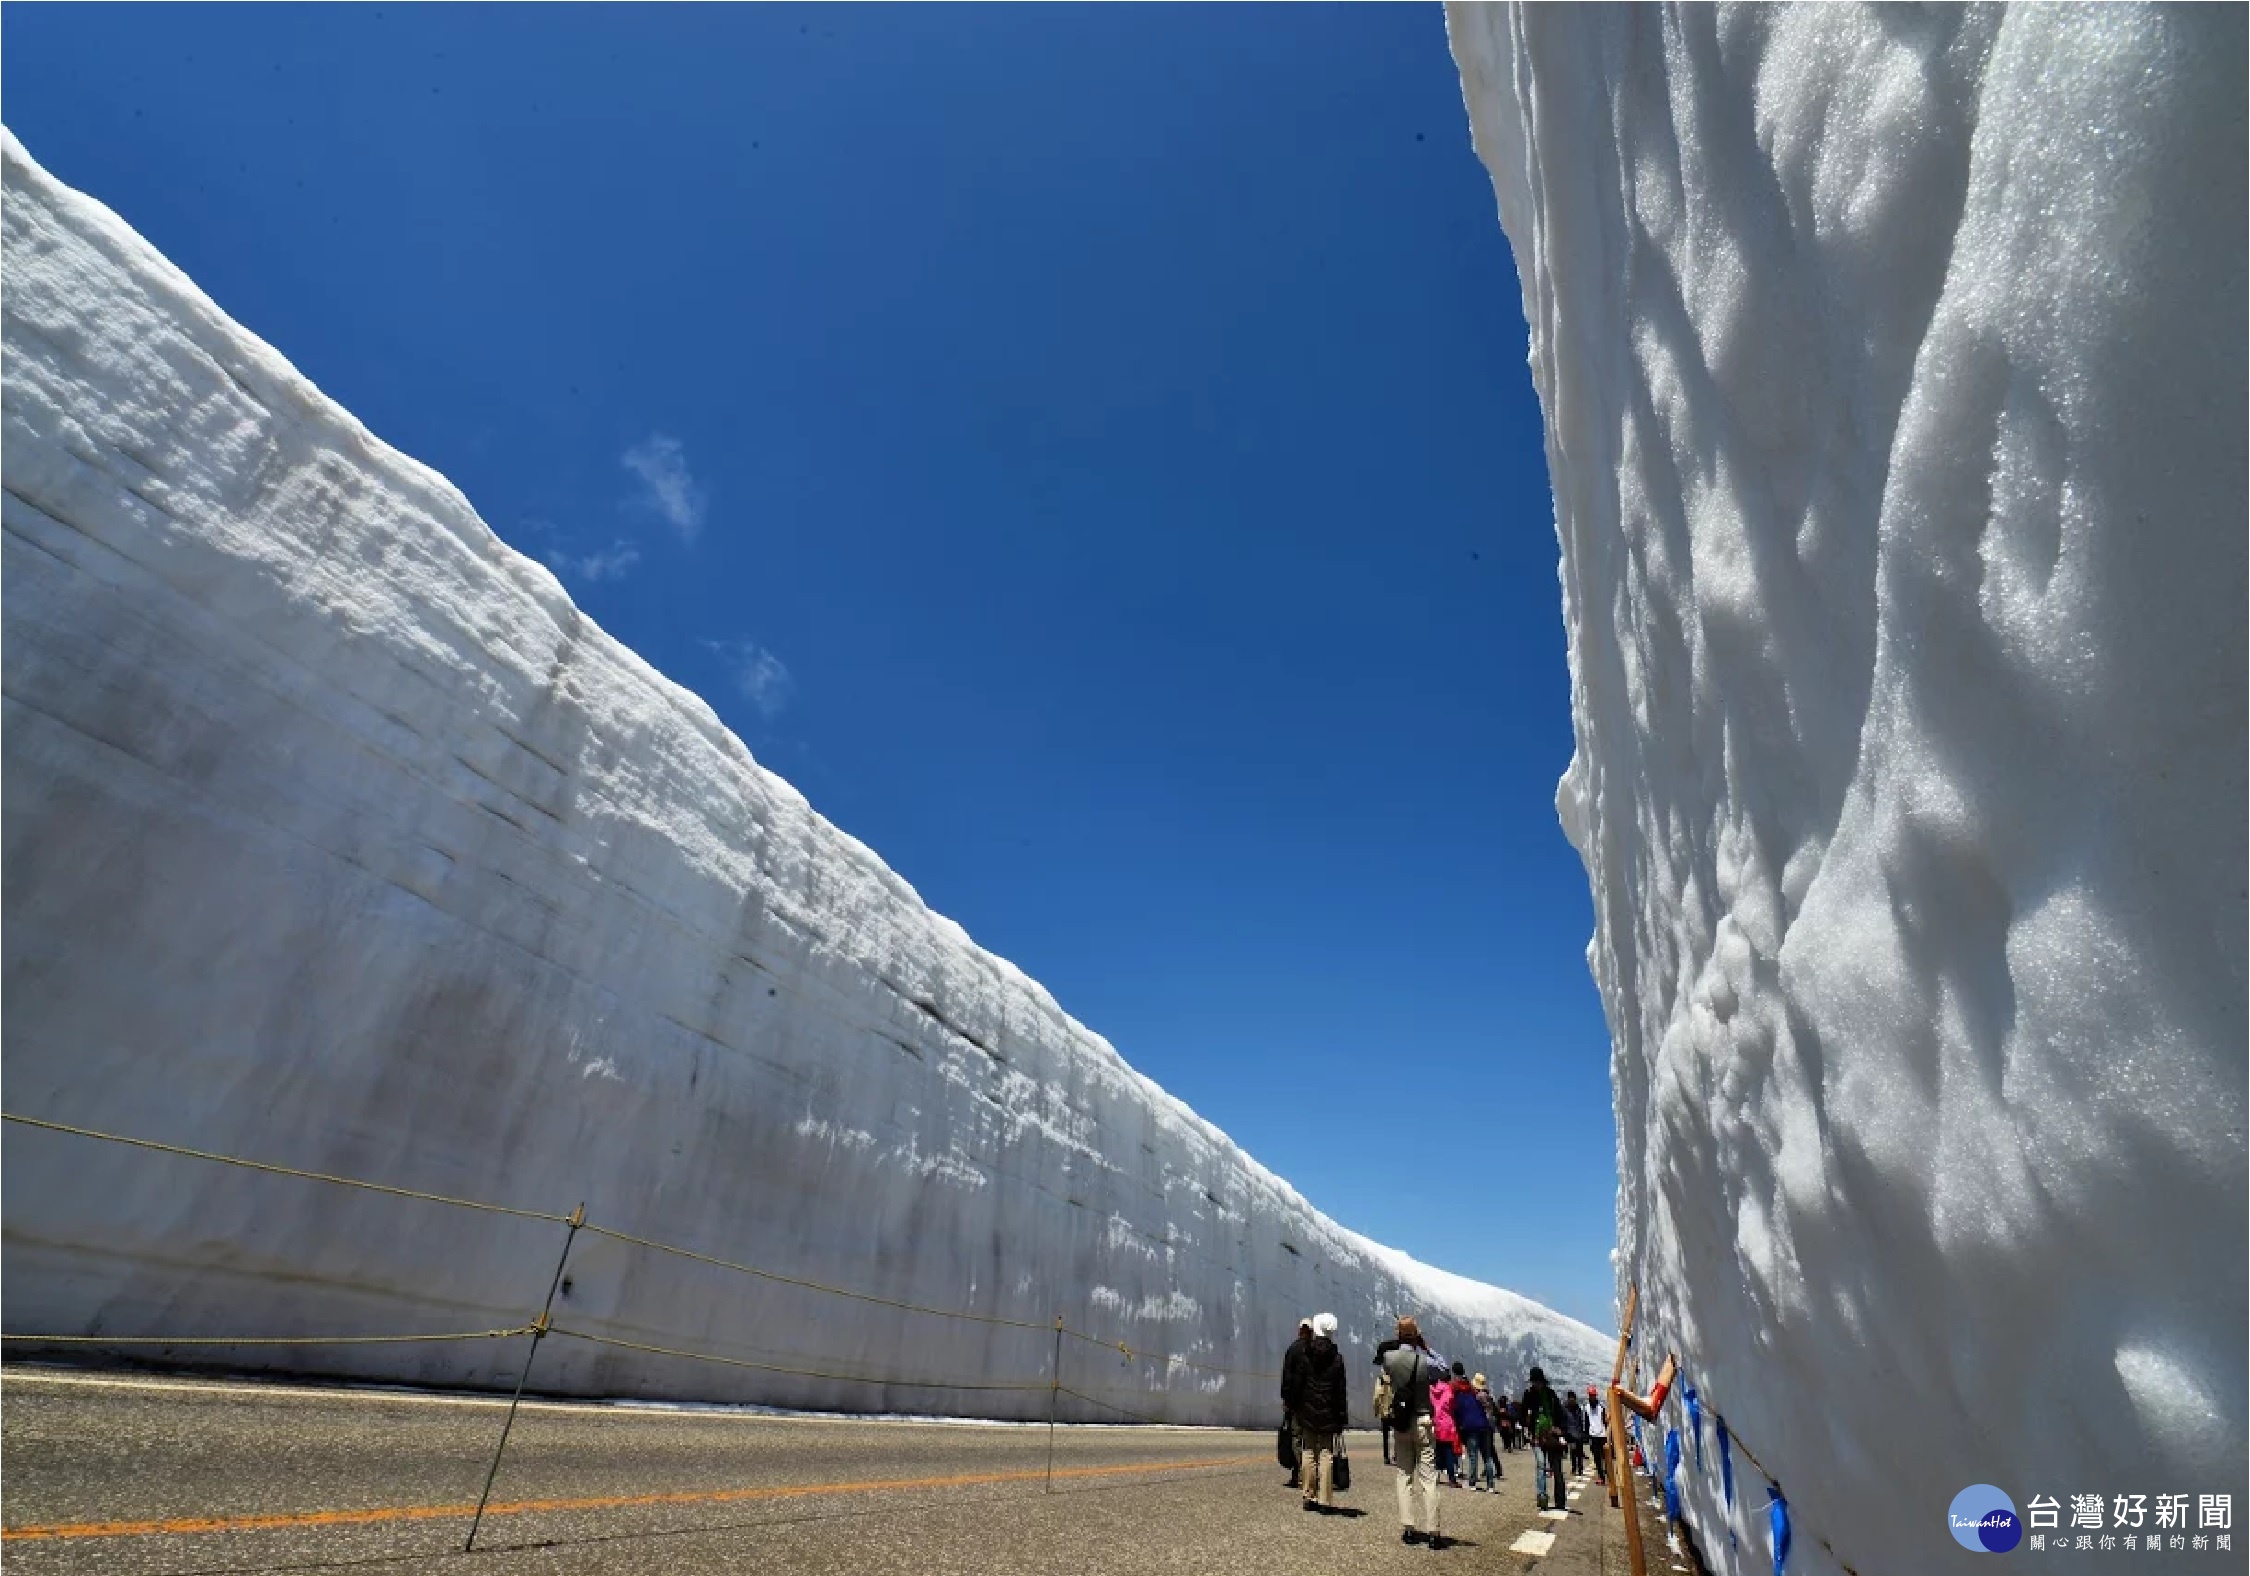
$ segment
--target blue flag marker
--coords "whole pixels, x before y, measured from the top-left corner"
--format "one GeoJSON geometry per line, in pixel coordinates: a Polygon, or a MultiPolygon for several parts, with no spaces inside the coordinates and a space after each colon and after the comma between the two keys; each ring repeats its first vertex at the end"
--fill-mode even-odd
{"type": "Polygon", "coordinates": [[[1698,1392],[1692,1384],[1684,1388],[1684,1405],[1689,1420],[1694,1449],[1696,1469],[1700,1472],[1704,1467],[1702,1413],[1698,1392]]]}
{"type": "Polygon", "coordinates": [[[1664,1453],[1665,1457],[1664,1490],[1667,1520],[1676,1522],[1682,1520],[1680,1498],[1677,1478],[1681,1457],[1679,1432],[1676,1428],[1667,1430],[1664,1453]]]}
{"type": "Polygon", "coordinates": [[[1790,1525],[1787,1503],[1779,1487],[1775,1484],[1769,1515],[1773,1546],[1773,1569],[1776,1576],[1783,1576],[1790,1547],[1790,1525]]]}

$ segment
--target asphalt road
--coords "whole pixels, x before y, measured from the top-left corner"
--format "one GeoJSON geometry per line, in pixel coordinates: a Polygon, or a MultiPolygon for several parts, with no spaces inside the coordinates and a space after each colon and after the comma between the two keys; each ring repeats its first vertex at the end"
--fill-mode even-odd
{"type": "Polygon", "coordinates": [[[1439,1554],[1400,1545],[1394,1491],[1375,1436],[1354,1436],[1353,1517],[1305,1515],[1273,1462],[1271,1435],[1200,1429],[1063,1427],[1055,1435],[1052,1493],[1044,1427],[881,1422],[528,1402],[518,1415],[474,1555],[461,1552],[504,1413],[502,1403],[473,1399],[10,1369],[0,1375],[4,1565],[23,1576],[92,1571],[142,1576],[351,1568],[495,1573],[734,1572],[1092,1573],[1289,1571],[1304,1576],[1395,1568],[1570,1572],[1606,1567],[1617,1518],[1590,1487],[1564,1523],[1541,1519],[1530,1502],[1529,1459],[1510,1455],[1499,1495],[1444,1491],[1446,1530],[1464,1542],[1439,1554]],[[1542,1558],[1510,1548],[1526,1530],[1558,1534],[1542,1558]]]}

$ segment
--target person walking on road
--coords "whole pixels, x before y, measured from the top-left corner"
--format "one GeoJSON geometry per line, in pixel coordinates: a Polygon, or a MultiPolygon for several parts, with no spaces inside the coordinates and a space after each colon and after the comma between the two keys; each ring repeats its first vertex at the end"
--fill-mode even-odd
{"type": "Polygon", "coordinates": [[[1389,1373],[1381,1367],[1382,1358],[1376,1357],[1377,1375],[1373,1398],[1373,1414],[1381,1430],[1384,1464],[1392,1465],[1392,1425],[1390,1416],[1393,1394],[1389,1373]]]}
{"type": "Polygon", "coordinates": [[[1454,1406],[1455,1382],[1439,1363],[1437,1375],[1430,1385],[1430,1399],[1436,1443],[1436,1470],[1449,1486],[1458,1488],[1460,1484],[1458,1469],[1460,1438],[1454,1406]]]}
{"type": "Polygon", "coordinates": [[[1430,1398],[1430,1382],[1440,1371],[1427,1350],[1416,1320],[1409,1315],[1398,1319],[1397,1336],[1378,1347],[1377,1356],[1393,1389],[1394,1456],[1403,1543],[1443,1549],[1435,1464],[1436,1437],[1430,1398]],[[1414,1490],[1418,1482],[1423,1491],[1424,1513],[1418,1525],[1414,1510],[1414,1490]]]}
{"type": "Polygon", "coordinates": [[[1575,1390],[1564,1392],[1565,1417],[1563,1426],[1570,1459],[1570,1468],[1573,1479],[1582,1476],[1585,1471],[1585,1456],[1588,1426],[1585,1410],[1575,1390]]]}
{"type": "Polygon", "coordinates": [[[1338,1439],[1348,1427],[1348,1387],[1345,1363],[1332,1338],[1338,1322],[1332,1313],[1322,1313],[1314,1318],[1296,1414],[1300,1430],[1304,1510],[1326,1513],[1333,1507],[1331,1478],[1338,1439]]]}
{"type": "Polygon", "coordinates": [[[1608,1424],[1606,1410],[1600,1402],[1595,1387],[1589,1385],[1587,1411],[1590,1454],[1598,1481],[1606,1485],[1608,1465],[1608,1424]]]}
{"type": "Polygon", "coordinates": [[[1280,1396],[1297,1461],[1287,1482],[1288,1487],[1300,1487],[1303,1469],[1303,1442],[1297,1420],[1297,1411],[1305,1380],[1306,1354],[1313,1338],[1312,1320],[1308,1318],[1300,1321],[1295,1339],[1285,1353],[1281,1373],[1280,1396]]]}
{"type": "Polygon", "coordinates": [[[1460,1472],[1467,1472],[1470,1488],[1476,1488],[1476,1433],[1488,1425],[1483,1400],[1476,1399],[1476,1387],[1469,1382],[1469,1373],[1457,1362],[1453,1366],[1453,1431],[1461,1438],[1453,1452],[1453,1461],[1459,1464],[1452,1481],[1460,1482],[1460,1472]]]}
{"type": "Polygon", "coordinates": [[[1540,1510],[1557,1509],[1567,1510],[1567,1491],[1562,1469],[1565,1444],[1563,1432],[1564,1407],[1539,1366],[1530,1368],[1529,1383],[1521,1401],[1527,1429],[1535,1455],[1535,1488],[1540,1510]]]}
{"type": "Polygon", "coordinates": [[[1501,1474],[1495,1443],[1496,1428],[1495,1403],[1490,1395],[1485,1374],[1477,1374],[1461,1392],[1465,1403],[1457,1409],[1457,1420],[1464,1433],[1469,1480],[1473,1490],[1484,1492],[1493,1491],[1501,1474]],[[1481,1467],[1484,1482],[1478,1482],[1481,1467]]]}

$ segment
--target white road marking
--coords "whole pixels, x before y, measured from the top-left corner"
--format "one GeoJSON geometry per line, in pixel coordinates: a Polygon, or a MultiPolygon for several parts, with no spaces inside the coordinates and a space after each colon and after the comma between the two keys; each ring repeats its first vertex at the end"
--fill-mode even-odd
{"type": "Polygon", "coordinates": [[[1569,1513],[1567,1509],[1551,1509],[1538,1512],[1539,1516],[1545,1519],[1561,1521],[1568,1519],[1569,1513]]]}
{"type": "Polygon", "coordinates": [[[1551,1552],[1556,1540],[1556,1534],[1537,1530],[1526,1530],[1510,1546],[1510,1551],[1535,1556],[1544,1556],[1551,1552]]]}

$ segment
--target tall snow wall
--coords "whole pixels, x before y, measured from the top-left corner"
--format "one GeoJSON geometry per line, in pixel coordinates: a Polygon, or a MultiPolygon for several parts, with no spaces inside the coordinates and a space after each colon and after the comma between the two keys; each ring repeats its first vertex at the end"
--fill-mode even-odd
{"type": "MultiPolygon", "coordinates": [[[[1701,1396],[1779,1479],[1793,1511],[1792,1572],[1975,1569],[1947,1532],[1950,1501],[1972,1483],[2071,1506],[2073,1494],[2243,1493],[2245,1436],[2245,33],[2242,7],[1452,6],[1447,19],[1472,124],[1516,258],[1551,468],[1577,743],[1556,806],[1588,869],[1598,920],[1588,957],[1610,1020],[1620,1152],[1619,1286],[1639,1285],[1644,1364],[1676,1345],[1701,1396]]],[[[1748,1463],[1730,1515],[1714,1452],[1697,1471],[1690,1452],[1684,1506],[1706,1555],[1727,1569],[1770,1570],[1765,1489],[1748,1463]]]]}
{"type": "MultiPolygon", "coordinates": [[[[1534,1361],[1588,1375],[1608,1360],[1601,1336],[1518,1296],[1429,1268],[1336,1225],[969,937],[749,755],[710,710],[590,624],[546,570],[505,547],[443,478],[383,445],[98,204],[61,186],[4,139],[4,557],[5,1093],[14,1112],[297,1167],[564,1214],[800,1279],[1034,1326],[969,1323],[740,1275],[581,1233],[555,1307],[560,1326],[789,1370],[1040,1386],[1023,1392],[862,1383],[707,1365],[556,1338],[540,1350],[535,1389],[1044,1418],[1054,1315],[1105,1344],[1063,1343],[1062,1383],[1113,1405],[1183,1423],[1271,1423],[1279,1354],[1300,1316],[1333,1309],[1348,1347],[1368,1348],[1399,1311],[1419,1311],[1440,1348],[1510,1376],[1534,1361]]],[[[564,1229],[9,1126],[5,1138],[5,1290],[10,1331],[123,1336],[356,1335],[479,1330],[528,1322],[551,1282],[564,1229]]],[[[224,1351],[224,1363],[441,1384],[512,1383],[522,1342],[224,1351]]],[[[1066,1397],[1064,1416],[1122,1416],[1066,1397]]]]}

